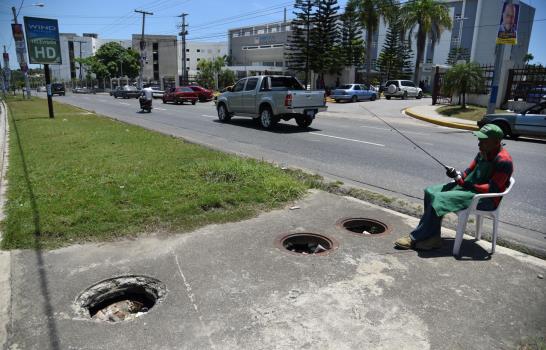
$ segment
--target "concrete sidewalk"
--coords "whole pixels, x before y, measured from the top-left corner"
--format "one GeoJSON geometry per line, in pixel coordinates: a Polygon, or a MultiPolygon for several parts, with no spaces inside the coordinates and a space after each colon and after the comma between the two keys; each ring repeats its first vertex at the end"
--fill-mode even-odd
{"type": "Polygon", "coordinates": [[[206,226],[193,232],[174,235],[151,233],[143,237],[115,242],[76,245],[51,251],[17,250],[0,253],[0,349],[311,349],[514,349],[522,342],[530,342],[546,334],[546,261],[498,246],[495,255],[489,256],[490,243],[482,241],[475,242],[467,236],[462,246],[459,260],[452,257],[453,231],[443,229],[443,248],[433,252],[402,251],[393,248],[393,241],[411,231],[417,224],[417,219],[358,200],[312,190],[306,197],[285,207],[242,222],[206,226]],[[94,321],[77,306],[77,297],[99,282],[120,277],[148,276],[159,280],[166,288],[165,298],[135,320],[114,323],[94,321]],[[303,255],[287,251],[278,241],[283,234],[302,233],[319,233],[334,242],[334,248],[324,255],[303,255]],[[349,217],[380,220],[390,228],[386,234],[366,235],[349,232],[336,224],[340,219],[349,217]]]}
{"type": "Polygon", "coordinates": [[[12,251],[11,256],[11,298],[7,349],[387,349],[513,349],[522,341],[546,334],[546,291],[545,284],[546,262],[502,247],[491,257],[487,252],[489,243],[464,240],[459,261],[451,255],[453,231],[445,230],[442,250],[432,252],[401,251],[393,248],[393,240],[408,233],[418,220],[357,200],[313,190],[303,199],[284,208],[242,222],[208,226],[190,233],[171,236],[154,235],[136,240],[107,243],[78,245],[51,251],[12,251]],[[95,321],[76,311],[75,299],[85,290],[100,281],[114,277],[135,275],[151,276],[164,283],[167,289],[166,297],[147,313],[131,321],[112,323],[95,321]],[[280,235],[297,232],[320,233],[339,245],[324,256],[303,255],[290,252],[276,244],[280,235]],[[382,235],[357,235],[335,225],[338,220],[347,217],[376,219],[388,225],[392,232],[382,235]]]}
{"type": "Polygon", "coordinates": [[[421,106],[417,106],[408,108],[403,111],[410,116],[424,121],[438,125],[454,128],[468,130],[480,130],[476,122],[458,118],[450,117],[443,116],[435,110],[440,106],[430,105],[425,105],[421,106]]]}

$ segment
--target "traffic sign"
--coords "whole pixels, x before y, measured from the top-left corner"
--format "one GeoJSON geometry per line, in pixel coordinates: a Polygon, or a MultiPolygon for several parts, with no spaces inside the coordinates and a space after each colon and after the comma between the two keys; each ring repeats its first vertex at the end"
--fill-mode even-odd
{"type": "Polygon", "coordinates": [[[61,54],[58,23],[56,19],[50,19],[30,17],[24,17],[24,20],[29,58],[29,62],[32,64],[62,64],[61,54]]]}

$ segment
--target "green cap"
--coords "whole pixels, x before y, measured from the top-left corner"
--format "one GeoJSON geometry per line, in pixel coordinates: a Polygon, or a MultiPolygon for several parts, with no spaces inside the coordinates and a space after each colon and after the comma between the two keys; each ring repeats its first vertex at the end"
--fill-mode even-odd
{"type": "Polygon", "coordinates": [[[480,139],[482,139],[495,138],[501,140],[504,136],[504,134],[500,127],[494,124],[485,124],[479,131],[475,131],[472,133],[480,139]]]}

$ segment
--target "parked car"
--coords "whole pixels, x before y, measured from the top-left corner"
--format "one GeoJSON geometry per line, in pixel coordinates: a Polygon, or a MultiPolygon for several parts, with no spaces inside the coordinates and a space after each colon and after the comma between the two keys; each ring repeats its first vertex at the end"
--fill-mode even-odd
{"type": "Polygon", "coordinates": [[[369,100],[373,101],[377,99],[377,92],[373,89],[371,89],[368,85],[362,84],[347,84],[339,87],[334,90],[330,96],[333,99],[337,102],[343,101],[347,101],[356,102],[362,100],[369,100]]]}
{"type": "Polygon", "coordinates": [[[490,123],[498,125],[503,131],[506,137],[516,138],[522,135],[527,136],[535,136],[546,137],[546,100],[539,103],[518,114],[512,113],[508,113],[488,114],[476,123],[481,127],[486,124],[490,123]]]}
{"type": "Polygon", "coordinates": [[[72,93],[81,93],[85,94],[90,93],[95,94],[95,90],[91,88],[85,87],[77,87],[72,89],[72,93]]]}
{"type": "Polygon", "coordinates": [[[188,86],[199,95],[198,96],[200,102],[204,102],[209,101],[213,99],[213,93],[212,91],[196,85],[191,85],[193,86],[188,86]]]}
{"type": "Polygon", "coordinates": [[[402,99],[405,99],[409,97],[414,97],[420,99],[424,96],[421,88],[415,86],[413,82],[409,80],[390,80],[385,83],[385,88],[384,93],[387,100],[389,100],[393,97],[398,97],[402,99]]]}
{"type": "Polygon", "coordinates": [[[115,99],[120,97],[125,99],[130,98],[137,98],[141,95],[141,91],[134,86],[128,85],[124,85],[126,86],[119,86],[113,91],[112,95],[115,99]]]}
{"type": "Polygon", "coordinates": [[[287,121],[294,118],[299,126],[303,128],[309,127],[318,113],[327,110],[326,103],[326,95],[324,91],[307,91],[296,78],[288,76],[263,75],[265,76],[254,76],[241,79],[232,88],[218,96],[217,105],[218,118],[222,122],[228,122],[233,115],[253,118],[265,129],[269,129],[276,125],[281,119],[287,121]]]}
{"type": "Polygon", "coordinates": [[[169,90],[163,94],[163,103],[172,102],[176,104],[182,104],[185,102],[191,102],[194,106],[198,99],[198,94],[193,90],[190,87],[184,86],[182,87],[174,87],[169,90]]]}
{"type": "Polygon", "coordinates": [[[64,84],[60,83],[54,83],[52,84],[51,85],[51,94],[52,96],[55,95],[65,96],[65,88],[64,84]]]}

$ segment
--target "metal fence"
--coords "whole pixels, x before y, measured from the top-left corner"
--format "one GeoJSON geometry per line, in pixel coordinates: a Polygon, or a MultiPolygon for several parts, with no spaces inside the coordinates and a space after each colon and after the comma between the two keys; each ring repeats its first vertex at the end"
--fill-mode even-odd
{"type": "Polygon", "coordinates": [[[521,100],[532,103],[539,102],[541,97],[546,94],[546,67],[540,66],[526,66],[519,68],[510,69],[507,80],[507,86],[502,104],[506,104],[510,100],[516,101],[521,100]]]}
{"type": "MultiPolygon", "coordinates": [[[[440,72],[437,66],[434,76],[432,96],[433,104],[451,104],[452,97],[452,93],[446,90],[444,82],[446,72],[440,72]]],[[[477,89],[472,89],[466,93],[485,95],[490,94],[493,79],[494,69],[494,65],[481,65],[480,68],[482,69],[483,77],[483,84],[477,89]]]]}

